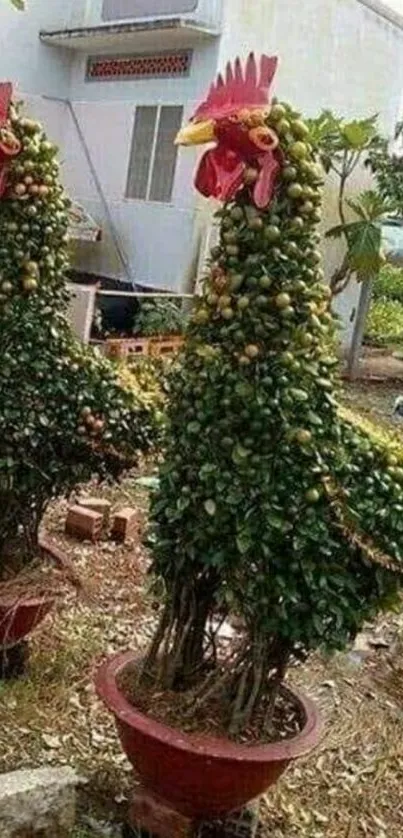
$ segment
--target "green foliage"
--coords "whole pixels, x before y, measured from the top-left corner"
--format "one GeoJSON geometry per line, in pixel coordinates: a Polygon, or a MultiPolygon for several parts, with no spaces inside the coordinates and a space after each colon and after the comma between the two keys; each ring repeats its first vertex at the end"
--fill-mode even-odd
{"type": "MultiPolygon", "coordinates": [[[[220,212],[220,242],[212,252],[211,267],[188,328],[184,352],[172,380],[166,457],[152,505],[154,572],[164,580],[168,606],[153,651],[165,655],[165,684],[182,684],[207,662],[200,636],[219,601],[222,611],[234,609],[244,617],[247,636],[230,690],[231,729],[244,725],[270,686],[273,670],[281,680],[290,655],[300,656],[318,647],[341,649],[371,616],[394,599],[399,584],[389,566],[402,561],[403,470],[387,471],[389,460],[381,446],[372,444],[367,434],[338,417],[336,362],[328,348],[334,325],[317,249],[321,177],[308,144],[294,156],[295,137],[292,129],[296,113],[284,105],[274,111],[290,128],[279,131],[284,164],[276,195],[268,210],[255,209],[247,185],[220,212]],[[383,551],[393,557],[384,561],[383,551]]],[[[362,211],[372,205],[368,196],[360,202],[362,211]]],[[[276,132],[278,119],[271,117],[269,125],[276,132]]]]}
{"type": "Polygon", "coordinates": [[[65,284],[68,201],[59,182],[55,146],[47,140],[39,124],[23,117],[11,107],[8,129],[21,144],[21,151],[10,166],[8,189],[0,204],[0,339],[2,350],[0,383],[0,578],[18,570],[36,555],[38,526],[49,501],[61,495],[68,495],[76,484],[97,475],[101,478],[114,478],[136,461],[138,450],[147,450],[154,437],[157,420],[143,400],[120,386],[114,367],[91,350],[86,348],[74,337],[66,316],[68,297],[65,284]]]}
{"type": "Polygon", "coordinates": [[[389,299],[381,297],[373,301],[368,315],[366,327],[366,341],[377,346],[385,346],[403,343],[403,303],[395,299],[389,299]]]}
{"type": "Polygon", "coordinates": [[[346,257],[349,270],[355,273],[358,281],[369,279],[377,276],[384,260],[381,250],[382,236],[380,222],[390,211],[390,204],[381,198],[379,194],[371,190],[361,192],[355,199],[346,200],[346,204],[354,211],[360,220],[355,222],[341,224],[327,231],[326,237],[335,238],[345,237],[347,244],[347,252],[346,257]]]}
{"type": "MultiPolygon", "coordinates": [[[[387,140],[381,137],[377,137],[371,144],[368,153],[366,164],[370,169],[374,175],[378,191],[380,195],[391,203],[394,209],[399,215],[403,215],[403,158],[395,154],[391,154],[389,150],[389,144],[387,140]]],[[[396,125],[395,139],[400,138],[402,131],[402,124],[396,125]]]]}
{"type": "Polygon", "coordinates": [[[10,0],[11,4],[18,10],[20,11],[24,11],[25,9],[25,0],[10,0]]]}
{"type": "Polygon", "coordinates": [[[371,146],[377,134],[377,115],[361,120],[353,120],[349,122],[342,118],[338,117],[330,111],[325,110],[315,119],[309,120],[310,136],[311,142],[319,154],[323,166],[326,172],[332,170],[339,174],[347,164],[347,168],[353,170],[363,152],[371,146]]]}
{"type": "Polygon", "coordinates": [[[150,336],[179,335],[183,333],[185,325],[185,317],[182,306],[182,301],[174,299],[168,296],[165,298],[152,298],[149,300],[141,302],[140,311],[136,317],[133,330],[134,334],[145,337],[150,336]]]}
{"type": "Polygon", "coordinates": [[[388,300],[397,300],[403,304],[403,269],[395,267],[391,265],[384,265],[374,282],[373,287],[373,296],[375,299],[384,298],[388,300]]]}
{"type": "Polygon", "coordinates": [[[381,243],[381,233],[378,226],[379,221],[394,209],[389,197],[371,190],[363,191],[353,199],[346,198],[346,188],[351,175],[367,154],[380,141],[377,132],[377,116],[349,122],[337,117],[331,111],[325,111],[316,119],[311,121],[312,143],[319,154],[323,167],[327,173],[332,172],[337,176],[339,183],[338,201],[340,224],[328,231],[326,236],[334,238],[345,238],[346,251],[342,264],[333,274],[330,285],[333,294],[339,294],[346,288],[353,274],[360,281],[372,279],[378,272],[382,264],[381,243]],[[351,222],[347,221],[347,207],[354,212],[359,220],[351,222]]]}

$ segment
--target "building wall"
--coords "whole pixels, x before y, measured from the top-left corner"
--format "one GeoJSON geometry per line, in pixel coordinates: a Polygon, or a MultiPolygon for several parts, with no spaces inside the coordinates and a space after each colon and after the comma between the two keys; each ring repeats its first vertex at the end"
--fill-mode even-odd
{"type": "MultiPolygon", "coordinates": [[[[128,200],[124,196],[135,107],[139,104],[184,104],[186,119],[205,92],[216,70],[237,54],[244,55],[249,51],[276,53],[282,57],[275,92],[296,104],[310,116],[327,106],[348,117],[365,116],[378,111],[383,130],[390,135],[397,119],[401,117],[403,82],[403,31],[369,7],[387,8],[395,14],[402,10],[403,0],[303,0],[224,0],[222,41],[201,42],[195,49],[190,78],[147,80],[128,82],[85,82],[85,55],[40,44],[38,30],[67,27],[92,20],[101,0],[30,0],[27,11],[20,15],[4,1],[0,8],[0,24],[7,37],[3,38],[0,59],[1,76],[16,79],[32,111],[44,121],[50,133],[62,144],[64,181],[74,197],[84,203],[105,228],[104,242],[98,246],[82,245],[79,255],[83,268],[117,276],[127,276],[110,238],[103,208],[77,130],[65,105],[45,97],[71,98],[130,268],[128,273],[139,282],[170,288],[182,288],[194,269],[200,237],[208,224],[209,210],[195,195],[192,186],[196,152],[186,149],[179,152],[174,193],[170,205],[128,200]]],[[[342,298],[346,323],[357,298],[353,293],[342,298]]],[[[334,220],[334,189],[330,185],[326,226],[334,220]]],[[[336,264],[340,252],[334,246],[327,254],[328,272],[336,264]]],[[[210,2],[215,15],[222,0],[202,0],[206,11],[210,2]]],[[[163,34],[157,48],[164,49],[163,34]]]]}
{"type": "Polygon", "coordinates": [[[0,2],[0,24],[1,38],[0,61],[0,79],[11,79],[22,93],[51,94],[65,97],[69,92],[71,56],[67,51],[56,50],[40,43],[38,35],[41,28],[52,28],[54,22],[67,19],[70,11],[70,4],[75,0],[29,0],[27,11],[21,14],[13,8],[10,2],[0,2]]]}
{"type": "MultiPolygon", "coordinates": [[[[191,71],[188,78],[156,79],[110,82],[85,81],[86,56],[77,55],[72,70],[70,96],[114,222],[118,231],[121,245],[130,265],[130,276],[138,282],[164,288],[179,289],[185,282],[195,258],[195,240],[193,233],[196,208],[193,186],[193,174],[197,152],[179,150],[172,200],[170,204],[126,199],[125,192],[133,126],[136,105],[183,105],[185,109],[185,120],[190,117],[195,106],[206,90],[217,65],[217,46],[213,43],[194,49],[191,71]]],[[[74,125],[70,119],[65,147],[65,166],[66,180],[72,192],[105,227],[104,243],[94,246],[80,246],[80,260],[85,269],[126,278],[107,229],[103,208],[74,125]]]]}

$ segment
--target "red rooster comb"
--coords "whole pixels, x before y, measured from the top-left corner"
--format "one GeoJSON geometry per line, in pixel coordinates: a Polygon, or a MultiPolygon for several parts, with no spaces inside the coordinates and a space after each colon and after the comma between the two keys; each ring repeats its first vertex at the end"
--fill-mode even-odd
{"type": "Polygon", "coordinates": [[[12,84],[9,82],[0,83],[0,127],[4,125],[7,121],[9,108],[12,96],[12,84]]]}
{"type": "Polygon", "coordinates": [[[240,58],[236,59],[233,68],[231,63],[227,63],[225,78],[220,74],[215,82],[211,86],[207,98],[198,108],[193,117],[193,121],[200,121],[208,119],[219,119],[233,114],[242,109],[259,108],[269,105],[271,85],[277,69],[278,58],[262,55],[260,63],[260,77],[258,77],[258,67],[255,57],[252,52],[247,60],[244,74],[240,58]]]}

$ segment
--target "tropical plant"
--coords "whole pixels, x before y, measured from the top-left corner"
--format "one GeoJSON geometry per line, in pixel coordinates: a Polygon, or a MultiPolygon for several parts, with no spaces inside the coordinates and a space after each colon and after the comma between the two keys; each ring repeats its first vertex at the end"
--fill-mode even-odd
{"type": "Polygon", "coordinates": [[[360,281],[374,279],[383,263],[380,223],[393,209],[393,204],[389,195],[378,193],[372,190],[363,191],[352,199],[347,199],[347,190],[350,178],[359,165],[364,163],[373,148],[378,147],[380,139],[377,133],[377,115],[361,120],[346,121],[337,117],[331,111],[325,111],[316,119],[310,121],[311,141],[318,152],[326,173],[333,173],[338,178],[338,211],[340,224],[327,231],[327,237],[345,239],[346,251],[341,264],[334,272],[329,283],[334,295],[340,294],[347,286],[353,274],[360,281]]]}
{"type": "Polygon", "coordinates": [[[364,622],[396,598],[403,556],[401,552],[402,468],[377,441],[373,445],[369,435],[339,415],[337,401],[337,362],[327,349],[333,326],[328,289],[324,286],[316,225],[319,217],[321,176],[312,149],[314,139],[299,113],[286,104],[275,102],[267,110],[262,106],[276,63],[263,57],[260,86],[254,58],[249,59],[244,84],[259,89],[245,92],[239,63],[213,88],[188,128],[177,139],[186,145],[216,139],[216,146],[203,157],[195,182],[201,193],[221,198],[219,245],[211,253],[211,266],[187,330],[184,350],[172,380],[166,453],[152,507],[153,570],[165,589],[164,609],[143,669],[143,678],[152,679],[155,690],[189,688],[191,713],[213,699],[226,710],[227,731],[236,736],[259,718],[271,725],[278,690],[291,660],[306,656],[312,648],[339,649],[355,636],[364,622]],[[235,611],[245,626],[229,657],[219,658],[216,623],[235,611]],[[251,111],[244,107],[252,101],[259,102],[251,111]]]}
{"type": "Polygon", "coordinates": [[[353,274],[359,282],[376,278],[385,260],[382,250],[382,236],[381,223],[390,213],[392,208],[390,203],[373,190],[362,191],[355,199],[346,199],[346,206],[355,213],[357,220],[345,222],[328,230],[326,234],[327,238],[344,238],[347,245],[347,252],[341,268],[332,276],[331,286],[334,293],[340,293],[344,290],[353,274]]]}
{"type": "Polygon", "coordinates": [[[136,317],[133,332],[141,336],[151,336],[178,335],[183,333],[186,319],[184,314],[181,300],[176,300],[169,296],[156,298],[141,302],[140,310],[136,317]]]}
{"type": "MultiPolygon", "coordinates": [[[[390,152],[388,140],[382,137],[375,137],[369,148],[366,164],[373,173],[379,194],[393,205],[394,211],[400,215],[403,215],[403,156],[390,152]]],[[[399,140],[402,136],[403,126],[401,122],[396,125],[394,140],[399,140]]]]}
{"type": "Polygon", "coordinates": [[[2,348],[0,377],[0,579],[16,573],[37,556],[38,530],[46,507],[53,498],[69,494],[76,484],[96,474],[102,478],[115,478],[137,460],[138,451],[148,449],[158,424],[148,404],[122,387],[111,364],[83,345],[74,337],[66,315],[68,300],[65,283],[67,234],[67,208],[69,204],[59,180],[59,166],[56,159],[57,149],[46,137],[40,124],[26,117],[10,102],[11,85],[3,85],[0,90],[1,143],[0,178],[0,340],[2,348]]]}

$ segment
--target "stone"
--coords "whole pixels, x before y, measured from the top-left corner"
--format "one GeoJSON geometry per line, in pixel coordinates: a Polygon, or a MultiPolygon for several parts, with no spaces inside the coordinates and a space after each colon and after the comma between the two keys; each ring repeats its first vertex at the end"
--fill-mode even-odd
{"type": "Polygon", "coordinates": [[[112,538],[117,541],[123,543],[137,535],[139,528],[139,520],[137,511],[130,507],[126,507],[119,510],[114,517],[112,527],[112,538]]]}
{"type": "Polygon", "coordinates": [[[126,834],[142,835],[158,836],[158,838],[190,838],[194,833],[193,829],[194,825],[193,821],[176,811],[167,803],[140,786],[133,793],[129,806],[129,816],[126,834]]]}
{"type": "Polygon", "coordinates": [[[111,504],[108,500],[94,497],[83,497],[78,500],[78,505],[83,508],[91,510],[100,514],[103,516],[103,526],[106,530],[109,525],[111,506],[111,504]]]}
{"type": "Polygon", "coordinates": [[[68,838],[74,825],[76,810],[75,788],[79,781],[72,769],[64,767],[62,768],[44,768],[36,770],[22,770],[0,775],[0,838],[68,838]]]}
{"type": "Polygon", "coordinates": [[[100,537],[103,524],[103,515],[90,509],[86,509],[78,505],[69,508],[67,516],[65,528],[66,534],[71,536],[80,540],[86,540],[96,542],[100,537]]]}

